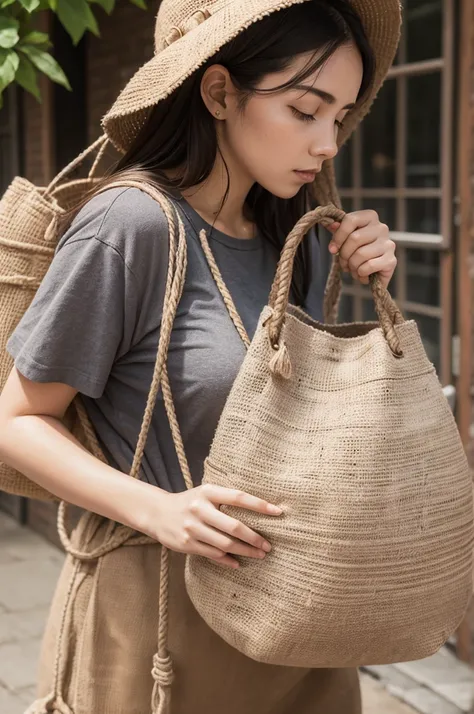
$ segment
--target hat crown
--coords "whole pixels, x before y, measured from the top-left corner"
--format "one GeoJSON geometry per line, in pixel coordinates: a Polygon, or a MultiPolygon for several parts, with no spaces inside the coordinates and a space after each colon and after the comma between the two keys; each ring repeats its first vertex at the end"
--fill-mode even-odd
{"type": "Polygon", "coordinates": [[[229,4],[229,0],[162,0],[157,17],[155,33],[155,52],[158,53],[202,23],[218,10],[229,4]]]}

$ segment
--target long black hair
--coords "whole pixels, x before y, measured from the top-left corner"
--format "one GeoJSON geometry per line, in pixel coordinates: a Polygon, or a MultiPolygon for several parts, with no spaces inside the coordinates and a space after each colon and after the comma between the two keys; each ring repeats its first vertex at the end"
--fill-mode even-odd
{"type": "MultiPolygon", "coordinates": [[[[147,177],[167,192],[181,192],[203,182],[211,173],[219,150],[214,119],[204,104],[200,91],[201,80],[206,69],[215,63],[226,67],[240,96],[239,106],[243,109],[251,96],[259,92],[258,85],[267,74],[285,71],[297,55],[313,53],[305,67],[287,82],[269,91],[281,91],[299,84],[323,65],[340,46],[352,42],[358,47],[363,63],[363,79],[358,98],[363,97],[371,85],[375,69],[375,59],[360,19],[347,0],[308,0],[275,12],[252,25],[223,47],[166,99],[160,102],[152,111],[145,125],[127,152],[116,165],[106,181],[122,177],[147,177]]],[[[278,198],[256,183],[246,198],[246,210],[255,222],[260,233],[280,250],[286,236],[296,222],[311,206],[314,199],[309,185],[303,186],[295,197],[288,199],[278,198]]],[[[303,304],[308,288],[308,257],[306,240],[300,248],[296,263],[293,289],[297,303],[303,304]]]]}

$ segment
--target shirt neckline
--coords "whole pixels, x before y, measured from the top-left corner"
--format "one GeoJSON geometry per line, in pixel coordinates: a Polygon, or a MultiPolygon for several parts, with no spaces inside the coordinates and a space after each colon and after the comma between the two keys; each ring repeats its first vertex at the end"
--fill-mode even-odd
{"type": "Polygon", "coordinates": [[[203,228],[206,232],[208,240],[216,242],[234,250],[249,251],[259,250],[262,246],[262,236],[259,234],[253,238],[241,238],[230,236],[212,226],[200,216],[200,214],[181,196],[175,198],[198,235],[203,228]]]}

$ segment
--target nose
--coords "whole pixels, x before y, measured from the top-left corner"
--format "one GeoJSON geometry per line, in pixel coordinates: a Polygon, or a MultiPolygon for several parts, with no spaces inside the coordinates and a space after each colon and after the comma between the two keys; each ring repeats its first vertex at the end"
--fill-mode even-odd
{"type": "Polygon", "coordinates": [[[334,158],[338,154],[337,135],[337,131],[334,126],[326,128],[324,131],[321,126],[320,126],[316,136],[315,135],[309,149],[310,155],[315,158],[319,158],[325,160],[334,158]]]}

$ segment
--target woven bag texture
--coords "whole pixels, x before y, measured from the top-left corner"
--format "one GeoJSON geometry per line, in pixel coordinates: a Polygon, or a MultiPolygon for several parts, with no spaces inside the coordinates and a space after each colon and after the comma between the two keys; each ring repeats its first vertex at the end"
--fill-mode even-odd
{"type": "MultiPolygon", "coordinates": [[[[58,220],[63,216],[65,208],[80,200],[91,185],[88,180],[70,182],[62,186],[61,192],[46,195],[45,190],[35,186],[25,179],[15,178],[0,201],[0,355],[0,391],[5,384],[14,362],[5,350],[7,342],[32,300],[52,261],[58,238],[57,231],[58,220]]],[[[7,465],[0,463],[0,485],[2,490],[9,493],[42,500],[54,500],[52,495],[7,465]]],[[[67,424],[77,437],[84,443],[84,436],[72,408],[67,415],[67,424]]]]}
{"type": "MultiPolygon", "coordinates": [[[[434,653],[456,629],[470,601],[472,585],[473,531],[472,481],[456,424],[434,369],[426,355],[415,322],[398,319],[385,330],[387,311],[379,306],[380,323],[325,325],[315,322],[302,311],[288,305],[288,285],[283,291],[276,285],[225,406],[205,467],[204,482],[252,493],[282,507],[285,515],[276,518],[233,508],[222,509],[268,539],[275,547],[263,562],[241,558],[239,570],[223,569],[208,559],[189,555],[185,577],[189,595],[200,615],[223,639],[251,658],[267,663],[309,667],[345,667],[420,659],[434,653]],[[272,332],[279,296],[284,295],[282,326],[277,346],[272,332]],[[277,374],[270,368],[275,362],[275,346],[283,357],[277,374]]],[[[373,295],[394,306],[387,292],[379,287],[373,295]]]]}

